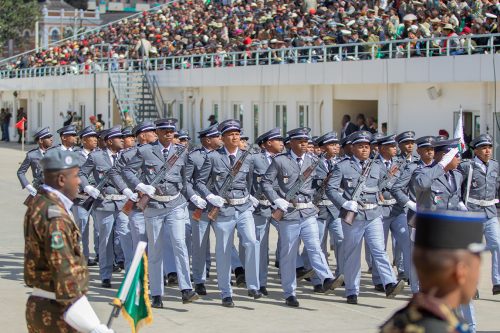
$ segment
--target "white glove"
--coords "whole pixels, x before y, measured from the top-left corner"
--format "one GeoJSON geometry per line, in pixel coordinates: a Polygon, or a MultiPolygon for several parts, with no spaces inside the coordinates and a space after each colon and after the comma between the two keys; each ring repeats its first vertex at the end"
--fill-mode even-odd
{"type": "Polygon", "coordinates": [[[250,195],[250,201],[251,201],[254,208],[256,208],[259,204],[259,202],[254,196],[250,195]]]}
{"type": "Polygon", "coordinates": [[[219,207],[223,207],[223,206],[226,201],[221,197],[213,194],[209,194],[206,198],[208,202],[214,206],[219,207]]]}
{"type": "Polygon", "coordinates": [[[414,212],[418,211],[417,210],[416,203],[414,201],[410,200],[406,203],[406,207],[407,207],[414,212]]]}
{"type": "Polygon", "coordinates": [[[114,331],[113,330],[108,328],[106,325],[102,324],[100,324],[100,325],[93,329],[90,333],[114,333],[114,331]]]}
{"type": "Polygon", "coordinates": [[[279,209],[285,212],[287,212],[288,208],[290,204],[289,202],[282,198],[277,198],[274,202],[274,203],[277,207],[279,209]]]}
{"type": "Polygon", "coordinates": [[[207,204],[207,203],[204,199],[197,195],[194,195],[190,197],[190,201],[197,207],[200,209],[202,209],[206,208],[207,204]]]}
{"type": "Polygon", "coordinates": [[[100,193],[100,191],[94,187],[90,185],[88,185],[84,187],[84,192],[85,192],[95,199],[97,199],[99,197],[100,193]]]}
{"type": "Polygon", "coordinates": [[[96,314],[89,302],[86,296],[82,296],[72,305],[68,309],[64,314],[63,318],[65,322],[76,330],[80,332],[87,333],[110,333],[114,331],[108,329],[105,325],[101,324],[99,319],[96,314]]]}
{"type": "Polygon", "coordinates": [[[139,191],[146,194],[151,197],[152,196],[155,194],[156,190],[157,189],[153,186],[144,184],[145,183],[140,183],[136,186],[135,190],[139,191]]]}
{"type": "Polygon", "coordinates": [[[137,202],[138,200],[138,194],[133,192],[128,188],[127,188],[123,190],[123,194],[130,200],[134,202],[137,202]]]}
{"type": "Polygon", "coordinates": [[[414,228],[410,228],[410,240],[413,242],[415,242],[416,229],[414,228]]]}
{"type": "Polygon", "coordinates": [[[453,159],[458,152],[458,148],[452,148],[449,152],[444,155],[438,164],[443,168],[445,168],[453,159]]]}
{"type": "Polygon", "coordinates": [[[358,203],[355,201],[349,200],[351,201],[347,201],[342,205],[342,209],[343,208],[347,210],[352,211],[356,213],[358,212],[358,203]]]}
{"type": "Polygon", "coordinates": [[[460,201],[461,202],[459,202],[457,207],[459,211],[468,211],[468,210],[466,206],[464,203],[460,201]]]}
{"type": "Polygon", "coordinates": [[[37,194],[37,190],[30,184],[28,184],[25,188],[29,193],[31,196],[35,196],[37,194]]]}

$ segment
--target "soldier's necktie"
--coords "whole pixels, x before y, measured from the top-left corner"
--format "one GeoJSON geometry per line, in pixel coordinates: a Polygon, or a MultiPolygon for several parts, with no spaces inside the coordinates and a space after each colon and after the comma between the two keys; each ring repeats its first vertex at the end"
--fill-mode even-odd
{"type": "Polygon", "coordinates": [[[297,157],[296,159],[297,163],[299,166],[300,168],[302,165],[302,158],[301,157],[297,157]]]}
{"type": "Polygon", "coordinates": [[[232,167],[234,166],[236,157],[233,155],[229,155],[230,165],[232,167]]]}
{"type": "Polygon", "coordinates": [[[114,166],[116,164],[117,154],[112,154],[112,160],[114,166]]]}
{"type": "Polygon", "coordinates": [[[388,171],[390,168],[390,161],[386,161],[384,162],[387,169],[388,171]]]}
{"type": "Polygon", "coordinates": [[[162,151],[164,159],[167,160],[168,155],[169,153],[169,149],[163,149],[163,151],[162,151]]]}
{"type": "Polygon", "coordinates": [[[332,160],[327,160],[328,171],[331,171],[333,168],[333,164],[332,160]]]}

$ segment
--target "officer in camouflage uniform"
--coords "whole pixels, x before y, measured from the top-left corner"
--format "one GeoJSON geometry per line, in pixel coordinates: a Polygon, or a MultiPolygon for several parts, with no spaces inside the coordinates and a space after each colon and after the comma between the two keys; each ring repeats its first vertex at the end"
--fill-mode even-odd
{"type": "Polygon", "coordinates": [[[484,214],[443,211],[439,212],[419,211],[416,217],[415,251],[413,258],[422,287],[421,292],[415,295],[406,307],[398,311],[381,327],[380,332],[385,333],[417,332],[422,333],[470,333],[474,331],[458,317],[456,313],[460,305],[469,302],[475,293],[479,278],[481,259],[479,254],[486,247],[482,243],[484,214]]]}
{"type": "Polygon", "coordinates": [[[81,247],[81,236],[71,212],[72,200],[76,197],[80,181],[78,175],[79,166],[78,157],[75,153],[68,151],[50,150],[41,161],[44,174],[44,182],[25,215],[24,223],[25,245],[24,278],[26,285],[34,289],[28,299],[26,307],[26,316],[27,326],[29,333],[70,332],[109,333],[113,331],[100,323],[85,295],[88,289],[88,273],[81,247]]]}
{"type": "Polygon", "coordinates": [[[33,135],[38,144],[38,148],[35,148],[27,152],[24,160],[18,170],[17,173],[18,178],[23,188],[27,190],[29,194],[33,197],[37,194],[38,187],[43,184],[43,176],[42,169],[39,163],[48,149],[52,146],[53,140],[49,127],[41,128],[33,135]],[[26,177],[26,173],[31,166],[33,180],[33,184],[30,184],[26,177]]]}

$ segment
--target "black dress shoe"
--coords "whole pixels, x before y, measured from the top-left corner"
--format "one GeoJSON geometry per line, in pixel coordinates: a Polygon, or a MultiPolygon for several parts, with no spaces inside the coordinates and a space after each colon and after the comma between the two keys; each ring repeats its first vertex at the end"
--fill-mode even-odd
{"type": "Polygon", "coordinates": [[[263,295],[268,296],[268,291],[266,287],[265,286],[261,286],[259,290],[260,290],[260,291],[263,295]]]}
{"type": "Polygon", "coordinates": [[[333,292],[336,288],[340,287],[344,281],[344,277],[342,274],[340,275],[334,279],[329,278],[325,279],[323,285],[323,289],[326,294],[333,292]]]}
{"type": "Polygon", "coordinates": [[[114,264],[113,265],[113,272],[121,272],[121,269],[118,265],[114,264]]]}
{"type": "Polygon", "coordinates": [[[476,291],[476,292],[473,298],[474,300],[478,300],[479,298],[479,292],[477,288],[476,291]]]}
{"type": "Polygon", "coordinates": [[[351,295],[347,296],[347,303],[350,304],[358,304],[357,295],[351,295]]]}
{"type": "Polygon", "coordinates": [[[226,297],[222,299],[222,306],[230,308],[234,308],[235,305],[233,301],[232,297],[226,297]]]}
{"type": "Polygon", "coordinates": [[[110,280],[111,279],[106,279],[102,280],[101,286],[104,288],[112,288],[112,286],[110,280]]]}
{"type": "Polygon", "coordinates": [[[210,271],[208,268],[206,271],[206,279],[209,279],[210,277],[210,271]]]}
{"type": "Polygon", "coordinates": [[[152,296],[152,300],[151,305],[153,308],[163,308],[162,297],[160,296],[152,296]]]}
{"type": "Polygon", "coordinates": [[[167,285],[171,286],[173,285],[177,285],[178,283],[178,279],[177,274],[176,272],[172,272],[167,274],[167,285]]]}
{"type": "Polygon", "coordinates": [[[98,263],[94,260],[89,258],[87,264],[88,267],[97,266],[98,263]]]}
{"type": "Polygon", "coordinates": [[[383,284],[377,284],[377,286],[376,284],[374,288],[375,290],[376,291],[381,292],[385,292],[385,290],[383,284]]]}
{"type": "Polygon", "coordinates": [[[398,294],[399,294],[404,287],[405,282],[401,280],[396,283],[397,284],[392,283],[385,286],[386,297],[389,298],[393,298],[398,294]]]}
{"type": "Polygon", "coordinates": [[[205,285],[202,283],[198,284],[196,284],[195,287],[195,292],[199,295],[207,295],[207,293],[205,285]]]}
{"type": "Polygon", "coordinates": [[[311,278],[314,273],[314,270],[312,269],[305,269],[304,267],[300,267],[296,269],[296,278],[297,282],[307,278],[311,278]]]}
{"type": "Polygon", "coordinates": [[[199,299],[199,295],[194,291],[191,289],[186,289],[181,291],[182,296],[182,300],[183,304],[191,303],[196,300],[199,299]]]}
{"type": "Polygon", "coordinates": [[[494,285],[492,289],[493,296],[494,295],[499,295],[500,293],[500,285],[494,285]]]}
{"type": "Polygon", "coordinates": [[[279,269],[280,268],[280,264],[279,260],[276,260],[274,266],[274,267],[279,269]]]}
{"type": "Polygon", "coordinates": [[[124,270],[124,262],[118,262],[116,265],[122,270],[124,270]]]}
{"type": "Polygon", "coordinates": [[[96,255],[94,261],[97,263],[99,263],[99,255],[96,255]]]}
{"type": "Polygon", "coordinates": [[[291,296],[286,299],[286,305],[292,307],[299,307],[299,303],[296,297],[295,296],[291,296]]]}
{"type": "Polygon", "coordinates": [[[234,272],[236,279],[236,286],[240,288],[246,288],[246,283],[245,270],[241,267],[237,267],[234,271],[234,272]]]}
{"type": "Polygon", "coordinates": [[[264,295],[259,291],[261,290],[249,289],[248,292],[248,296],[255,298],[253,299],[258,299],[262,297],[264,295]]]}
{"type": "Polygon", "coordinates": [[[323,285],[321,284],[316,284],[318,285],[314,285],[313,290],[316,293],[321,293],[323,294],[325,292],[323,288],[323,285]]]}

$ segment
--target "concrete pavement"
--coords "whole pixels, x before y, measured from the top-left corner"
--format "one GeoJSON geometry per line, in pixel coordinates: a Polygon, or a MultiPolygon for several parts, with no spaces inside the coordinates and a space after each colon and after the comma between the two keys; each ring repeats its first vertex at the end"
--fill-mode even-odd
{"type": "MultiPolygon", "coordinates": [[[[222,307],[216,284],[215,270],[212,266],[211,277],[207,285],[209,295],[191,305],[183,305],[177,288],[166,287],[165,309],[153,309],[153,324],[140,330],[145,333],[162,331],[175,332],[248,332],[252,331],[269,332],[317,332],[322,331],[345,332],[376,332],[379,325],[393,312],[404,305],[410,296],[408,287],[403,294],[392,300],[386,299],[383,294],[374,292],[371,282],[371,277],[363,265],[362,285],[358,306],[346,305],[343,287],[330,296],[314,294],[309,283],[303,282],[299,284],[297,295],[301,305],[298,309],[285,307],[276,268],[270,268],[269,296],[256,301],[246,296],[247,290],[234,287],[236,308],[228,309],[222,307]]],[[[0,327],[9,332],[26,332],[25,317],[25,303],[30,291],[23,283],[23,218],[26,208],[22,205],[27,193],[21,189],[16,176],[16,171],[25,155],[20,150],[20,145],[0,143],[0,209],[1,213],[0,252],[0,302],[2,306],[2,315],[0,319],[0,327]]],[[[478,332],[500,332],[500,296],[492,296],[490,275],[491,257],[488,253],[483,256],[481,272],[481,282],[479,288],[481,299],[475,302],[478,322],[478,332]]],[[[123,274],[115,274],[113,278],[113,290],[100,288],[97,267],[90,267],[91,276],[89,298],[101,320],[106,321],[111,310],[109,303],[115,294],[123,274]]],[[[112,325],[116,332],[129,332],[130,330],[125,320],[120,316],[112,325]]],[[[274,252],[276,237],[275,229],[271,227],[271,262],[274,263],[274,252]]],[[[215,238],[212,234],[212,256],[215,238]]]]}

